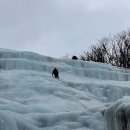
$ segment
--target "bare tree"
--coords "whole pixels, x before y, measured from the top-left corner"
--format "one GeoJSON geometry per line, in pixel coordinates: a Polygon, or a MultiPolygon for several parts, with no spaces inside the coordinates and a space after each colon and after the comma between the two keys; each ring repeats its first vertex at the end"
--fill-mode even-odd
{"type": "Polygon", "coordinates": [[[85,52],[81,55],[80,56],[81,61],[82,60],[93,61],[98,62],[107,63],[109,58],[107,57],[109,57],[108,52],[108,41],[109,39],[108,38],[104,38],[104,39],[99,40],[97,45],[92,45],[90,48],[90,52],[85,52]]]}
{"type": "Polygon", "coordinates": [[[127,68],[130,68],[130,30],[126,31],[124,31],[113,36],[110,35],[110,36],[97,41],[99,42],[95,45],[92,45],[89,52],[84,52],[81,56],[80,54],[80,59],[83,60],[99,62],[105,63],[109,63],[115,66],[127,68]]]}
{"type": "Polygon", "coordinates": [[[120,66],[118,67],[130,68],[130,31],[125,31],[123,32],[118,34],[113,37],[114,38],[110,40],[112,40],[112,54],[111,54],[113,62],[113,65],[120,66]]]}

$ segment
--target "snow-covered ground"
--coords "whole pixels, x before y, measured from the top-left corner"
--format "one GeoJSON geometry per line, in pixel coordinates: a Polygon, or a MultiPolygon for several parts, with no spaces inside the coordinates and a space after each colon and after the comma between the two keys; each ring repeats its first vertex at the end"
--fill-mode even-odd
{"type": "Polygon", "coordinates": [[[57,59],[45,56],[30,52],[22,52],[4,49],[0,49],[0,130],[130,130],[130,97],[129,99],[130,92],[130,71],[124,69],[120,69],[109,65],[98,63],[81,61],[77,61],[64,59],[57,59]],[[60,79],[56,79],[51,76],[52,71],[54,67],[58,68],[60,75],[59,74],[60,79]]]}

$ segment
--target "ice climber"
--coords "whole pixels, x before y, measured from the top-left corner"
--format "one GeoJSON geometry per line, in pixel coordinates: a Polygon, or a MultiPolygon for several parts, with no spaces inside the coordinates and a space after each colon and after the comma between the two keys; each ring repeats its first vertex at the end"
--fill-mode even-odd
{"type": "Polygon", "coordinates": [[[59,73],[57,69],[58,68],[54,68],[53,72],[52,73],[52,77],[54,74],[55,78],[59,78],[59,73]]]}
{"type": "Polygon", "coordinates": [[[72,59],[74,60],[78,60],[77,56],[73,56],[72,59]]]}

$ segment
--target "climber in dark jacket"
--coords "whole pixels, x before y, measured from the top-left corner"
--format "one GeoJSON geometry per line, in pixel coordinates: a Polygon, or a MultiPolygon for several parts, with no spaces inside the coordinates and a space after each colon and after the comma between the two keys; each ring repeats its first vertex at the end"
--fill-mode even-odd
{"type": "Polygon", "coordinates": [[[74,60],[78,60],[77,56],[73,56],[72,59],[74,60]]]}
{"type": "Polygon", "coordinates": [[[59,73],[57,69],[58,68],[54,68],[52,73],[52,77],[54,74],[55,78],[59,78],[59,73]]]}

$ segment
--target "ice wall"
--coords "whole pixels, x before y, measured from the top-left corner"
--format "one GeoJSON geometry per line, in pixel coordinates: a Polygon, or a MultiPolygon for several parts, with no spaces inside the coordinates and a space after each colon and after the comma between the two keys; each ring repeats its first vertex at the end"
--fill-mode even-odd
{"type": "Polygon", "coordinates": [[[31,70],[35,70],[39,71],[48,72],[50,73],[54,67],[58,67],[61,73],[62,72],[66,72],[70,73],[74,75],[79,75],[83,77],[86,77],[100,79],[105,80],[103,79],[110,80],[129,81],[130,79],[130,74],[128,70],[122,69],[117,68],[110,65],[103,64],[99,63],[89,62],[80,61],[66,60],[53,58],[40,55],[35,53],[29,52],[12,51],[8,50],[0,49],[0,68],[2,69],[9,70],[14,69],[31,70]]]}
{"type": "Polygon", "coordinates": [[[10,50],[0,49],[0,65],[1,69],[8,70],[15,70],[13,69],[20,70],[30,70],[41,72],[45,74],[51,75],[51,73],[54,67],[57,67],[60,73],[60,77],[63,81],[64,84],[68,86],[73,86],[78,89],[81,90],[86,91],[90,93],[95,96],[96,99],[100,101],[101,100],[105,102],[108,101],[115,101],[123,97],[124,96],[130,95],[129,83],[127,82],[123,82],[124,81],[130,81],[130,74],[128,70],[122,69],[117,68],[107,64],[96,63],[94,62],[77,61],[62,59],[58,59],[40,55],[32,52],[28,52],[14,51],[10,50]],[[64,81],[67,77],[68,81],[64,81]],[[70,74],[71,76],[73,78],[70,78],[70,74]],[[77,80],[73,80],[77,78],[77,80]],[[117,82],[119,81],[123,81],[121,82],[117,82]]]}
{"type": "Polygon", "coordinates": [[[120,100],[119,100],[104,111],[104,115],[106,120],[106,130],[130,130],[130,97],[126,97],[124,98],[120,100]]]}
{"type": "Polygon", "coordinates": [[[108,130],[126,130],[130,129],[129,124],[130,116],[129,111],[130,109],[129,98],[122,98],[130,95],[130,71],[111,66],[111,65],[92,62],[78,61],[63,59],[58,59],[40,55],[35,53],[29,52],[23,52],[10,50],[0,49],[0,130],[75,130],[104,130],[105,127],[108,130]],[[60,79],[56,79],[51,76],[51,72],[54,67],[57,67],[60,73],[60,79]],[[106,122],[104,128],[104,117],[106,122]]]}

